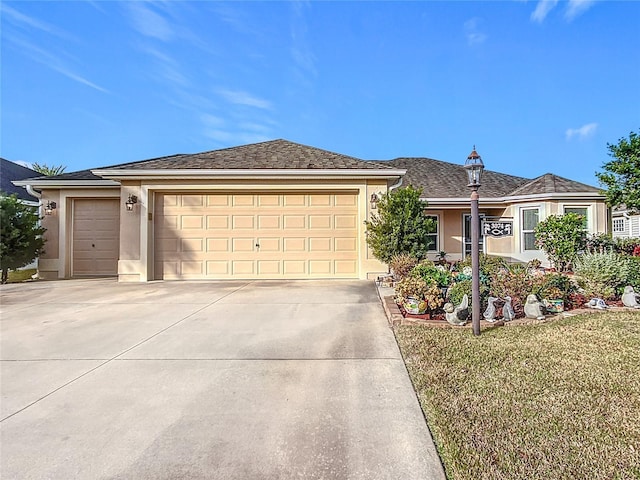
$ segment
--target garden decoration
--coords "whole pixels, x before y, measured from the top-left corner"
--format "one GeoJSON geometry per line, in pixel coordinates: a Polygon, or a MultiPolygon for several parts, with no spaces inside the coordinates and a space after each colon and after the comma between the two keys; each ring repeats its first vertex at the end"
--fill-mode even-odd
{"type": "Polygon", "coordinates": [[[587,304],[590,308],[599,309],[603,310],[608,308],[608,307],[604,300],[599,298],[592,298],[587,304]]]}
{"type": "Polygon", "coordinates": [[[622,301],[624,306],[634,308],[640,308],[640,305],[637,300],[638,294],[635,293],[633,286],[628,286],[624,287],[624,292],[622,296],[622,301]]]}
{"type": "Polygon", "coordinates": [[[515,312],[512,305],[512,300],[510,296],[506,296],[504,299],[505,301],[505,305],[504,305],[502,310],[503,318],[505,321],[510,321],[514,319],[515,317],[515,312]]]}
{"type": "Polygon", "coordinates": [[[564,311],[564,300],[561,298],[556,298],[552,299],[543,299],[543,303],[547,313],[560,313],[564,311]]]}
{"type": "Polygon", "coordinates": [[[407,313],[417,315],[423,314],[427,311],[428,307],[428,303],[424,300],[419,299],[412,297],[406,297],[402,305],[405,309],[407,313]]]}
{"type": "Polygon", "coordinates": [[[543,311],[544,306],[538,299],[535,294],[529,294],[527,297],[526,302],[524,306],[524,310],[526,318],[538,319],[540,320],[545,318],[543,311]]]}
{"type": "Polygon", "coordinates": [[[498,298],[489,296],[487,302],[488,300],[488,304],[487,308],[483,314],[484,319],[489,322],[493,322],[492,323],[496,321],[496,308],[494,304],[494,302],[498,300],[498,298]]]}
{"type": "Polygon", "coordinates": [[[446,303],[444,306],[445,315],[447,322],[453,325],[460,326],[467,324],[467,319],[469,315],[469,307],[468,296],[465,294],[462,299],[461,303],[456,307],[451,303],[446,303]]]}

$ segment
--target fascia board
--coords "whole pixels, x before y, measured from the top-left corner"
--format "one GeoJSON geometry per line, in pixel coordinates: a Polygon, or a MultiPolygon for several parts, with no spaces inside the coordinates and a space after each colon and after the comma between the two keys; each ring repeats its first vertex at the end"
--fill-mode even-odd
{"type": "Polygon", "coordinates": [[[267,179],[290,178],[379,178],[396,178],[405,175],[406,170],[402,169],[392,170],[340,170],[320,169],[316,170],[286,169],[263,169],[259,170],[251,169],[160,169],[153,170],[121,169],[98,169],[92,170],[92,174],[106,178],[112,178],[143,179],[147,178],[164,179],[173,179],[177,178],[184,179],[211,178],[241,179],[254,178],[267,179]]]}
{"type": "MultiPolygon", "coordinates": [[[[572,193],[565,192],[561,193],[549,193],[500,197],[491,197],[483,198],[481,194],[479,200],[482,204],[492,203],[501,204],[516,203],[533,200],[565,200],[569,199],[576,200],[604,200],[606,196],[591,192],[576,192],[572,193]]],[[[469,204],[470,197],[454,198],[431,198],[427,197],[421,199],[431,204],[451,204],[455,205],[462,204],[469,204]]]]}
{"type": "Polygon", "coordinates": [[[102,179],[100,180],[28,180],[12,181],[13,185],[25,187],[29,185],[38,188],[67,188],[71,187],[78,188],[109,188],[120,187],[120,183],[112,180],[106,180],[102,179]]]}

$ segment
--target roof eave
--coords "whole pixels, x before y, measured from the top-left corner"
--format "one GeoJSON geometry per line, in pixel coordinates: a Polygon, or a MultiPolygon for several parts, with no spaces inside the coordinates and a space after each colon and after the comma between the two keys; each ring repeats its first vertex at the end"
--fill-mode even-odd
{"type": "Polygon", "coordinates": [[[125,179],[129,180],[138,179],[191,179],[214,178],[237,179],[256,178],[267,179],[290,178],[374,178],[391,179],[403,176],[407,170],[397,169],[382,169],[378,170],[368,169],[245,169],[157,169],[153,170],[123,169],[97,169],[91,171],[95,175],[109,179],[125,179]]]}
{"type": "Polygon", "coordinates": [[[61,179],[59,180],[30,180],[12,181],[14,185],[23,187],[30,186],[38,188],[67,188],[71,187],[78,188],[107,188],[120,187],[120,183],[112,180],[99,179],[97,180],[76,180],[72,179],[66,180],[61,179]]]}
{"type": "MultiPolygon", "coordinates": [[[[482,197],[481,195],[479,200],[481,204],[504,204],[535,200],[604,200],[606,196],[593,192],[561,192],[556,193],[548,193],[498,197],[482,197]]],[[[470,197],[441,197],[437,198],[421,197],[430,204],[439,204],[468,205],[470,201],[470,197]]]]}

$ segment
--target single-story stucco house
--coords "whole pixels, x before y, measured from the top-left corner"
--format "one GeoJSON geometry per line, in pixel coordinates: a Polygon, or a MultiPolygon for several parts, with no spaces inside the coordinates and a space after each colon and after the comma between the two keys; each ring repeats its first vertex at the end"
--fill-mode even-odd
{"type": "MultiPolygon", "coordinates": [[[[182,154],[59,175],[19,181],[15,184],[40,190],[43,204],[55,202],[57,208],[42,220],[47,230],[46,254],[40,258],[40,277],[47,279],[108,275],[117,275],[121,281],[147,281],[157,279],[247,279],[374,278],[388,268],[373,257],[366,243],[364,221],[374,215],[377,196],[404,184],[422,188],[428,214],[437,220],[431,240],[433,252],[446,251],[450,260],[463,258],[469,251],[469,193],[464,166],[425,158],[401,158],[389,161],[367,161],[283,140],[276,140],[194,154],[182,154]]],[[[519,261],[545,257],[533,244],[532,232],[537,222],[551,214],[572,211],[585,214],[588,232],[606,232],[609,219],[605,200],[597,188],[548,174],[532,180],[485,170],[480,191],[480,212],[488,221],[510,223],[511,236],[483,237],[482,251],[519,261]]]]}
{"type": "Polygon", "coordinates": [[[16,181],[40,176],[40,173],[31,169],[0,157],[0,195],[15,195],[23,204],[34,206],[38,206],[38,202],[36,198],[28,193],[25,189],[14,185],[12,181],[16,181]]]}

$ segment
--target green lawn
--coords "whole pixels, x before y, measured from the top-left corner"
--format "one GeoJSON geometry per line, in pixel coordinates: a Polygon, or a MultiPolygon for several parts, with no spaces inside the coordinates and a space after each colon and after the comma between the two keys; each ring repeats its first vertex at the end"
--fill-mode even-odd
{"type": "Polygon", "coordinates": [[[31,280],[32,275],[36,274],[37,269],[23,269],[25,270],[9,271],[8,274],[8,283],[19,283],[27,280],[31,280]]]}
{"type": "Polygon", "coordinates": [[[607,312],[578,316],[549,323],[515,327],[494,328],[483,331],[481,337],[473,337],[470,329],[450,329],[415,326],[397,327],[396,333],[405,361],[449,478],[453,480],[506,479],[640,479],[640,312],[607,312]]]}

